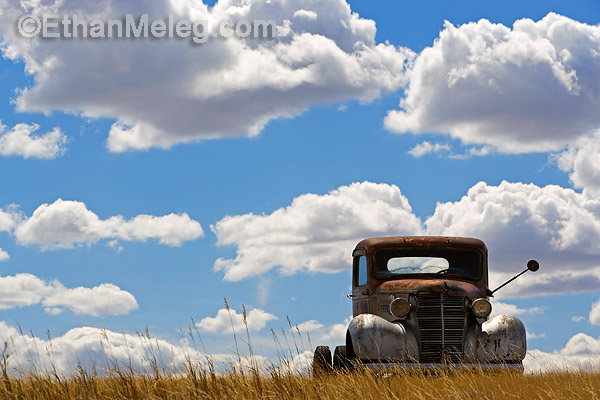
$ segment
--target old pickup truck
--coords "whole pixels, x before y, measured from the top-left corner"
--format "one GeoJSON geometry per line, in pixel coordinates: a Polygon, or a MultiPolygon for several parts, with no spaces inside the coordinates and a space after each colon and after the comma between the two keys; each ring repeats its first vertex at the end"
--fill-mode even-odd
{"type": "Polygon", "coordinates": [[[472,367],[487,369],[507,368],[522,370],[522,362],[526,353],[526,333],[523,323],[513,316],[499,315],[489,319],[492,309],[489,299],[494,292],[529,270],[536,271],[540,266],[534,259],[528,262],[527,269],[493,291],[488,288],[488,258],[486,245],[481,240],[470,238],[421,236],[417,237],[391,237],[366,239],[358,243],[352,254],[352,303],[353,317],[348,326],[345,346],[336,346],[333,356],[328,346],[317,346],[313,360],[314,373],[335,370],[349,370],[359,364],[372,368],[390,367],[427,368],[472,367]]]}

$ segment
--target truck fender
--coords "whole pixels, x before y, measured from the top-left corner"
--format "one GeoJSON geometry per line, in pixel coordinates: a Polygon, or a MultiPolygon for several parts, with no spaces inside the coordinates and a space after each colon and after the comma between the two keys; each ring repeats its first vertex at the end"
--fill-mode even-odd
{"type": "Polygon", "coordinates": [[[412,333],[407,331],[405,327],[400,322],[392,323],[383,318],[373,314],[359,314],[352,319],[348,327],[348,333],[351,339],[353,351],[357,358],[364,360],[402,360],[406,361],[418,359],[418,347],[416,339],[412,333]]]}
{"type": "Polygon", "coordinates": [[[498,315],[487,321],[482,324],[482,331],[478,334],[477,341],[477,355],[480,362],[521,362],[524,358],[526,354],[526,333],[524,325],[518,318],[506,315],[498,315]]]}

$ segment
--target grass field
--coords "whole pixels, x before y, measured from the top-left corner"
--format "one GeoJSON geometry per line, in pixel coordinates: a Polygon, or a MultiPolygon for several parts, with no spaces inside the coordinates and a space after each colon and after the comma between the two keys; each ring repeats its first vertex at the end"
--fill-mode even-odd
{"type": "Polygon", "coordinates": [[[583,371],[524,375],[510,372],[487,374],[476,372],[456,372],[425,376],[419,373],[407,374],[399,373],[382,376],[366,370],[348,374],[332,374],[317,378],[296,376],[274,372],[266,375],[251,370],[244,373],[232,372],[220,375],[203,370],[195,370],[191,367],[183,374],[136,374],[132,372],[112,371],[106,378],[81,371],[68,379],[48,373],[38,374],[15,378],[4,375],[0,384],[0,395],[2,399],[337,399],[341,400],[360,399],[567,399],[600,399],[600,373],[588,373],[583,371]]]}
{"type": "MultiPolygon", "coordinates": [[[[0,350],[0,399],[58,400],[63,399],[334,399],[338,400],[368,399],[600,399],[600,365],[590,360],[585,369],[557,370],[548,369],[543,373],[525,373],[506,371],[491,373],[470,370],[427,372],[398,369],[384,374],[376,373],[359,366],[355,371],[343,373],[333,372],[310,376],[311,352],[306,350],[304,343],[312,348],[309,335],[303,340],[300,330],[288,320],[289,327],[288,336],[282,328],[282,340],[272,331],[278,351],[277,361],[273,363],[265,358],[254,354],[244,310],[245,333],[243,342],[247,347],[247,355],[239,350],[238,339],[233,329],[236,351],[225,361],[192,347],[179,359],[169,355],[170,350],[151,337],[147,330],[135,337],[101,335],[100,351],[96,353],[98,364],[94,363],[92,367],[78,367],[70,361],[67,366],[70,373],[62,371],[67,365],[58,362],[52,340],[42,341],[21,333],[9,339],[0,350]],[[142,344],[143,352],[134,353],[136,339],[142,344]],[[143,354],[142,360],[131,354],[143,354]]],[[[189,343],[202,340],[197,330],[189,329],[189,343]]]]}

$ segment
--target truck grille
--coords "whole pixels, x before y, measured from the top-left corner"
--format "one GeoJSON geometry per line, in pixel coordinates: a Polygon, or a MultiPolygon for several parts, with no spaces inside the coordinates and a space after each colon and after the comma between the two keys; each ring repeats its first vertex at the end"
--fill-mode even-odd
{"type": "Polygon", "coordinates": [[[463,303],[464,297],[452,297],[445,294],[418,293],[417,297],[419,303],[417,313],[417,317],[420,336],[420,363],[459,363],[463,361],[463,347],[464,339],[463,335],[465,326],[466,314],[463,303]]]}

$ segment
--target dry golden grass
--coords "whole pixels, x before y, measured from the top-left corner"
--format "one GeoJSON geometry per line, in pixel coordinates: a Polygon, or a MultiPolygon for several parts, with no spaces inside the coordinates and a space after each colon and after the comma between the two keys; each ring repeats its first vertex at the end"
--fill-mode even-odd
{"type": "Polygon", "coordinates": [[[39,374],[16,378],[4,375],[0,383],[0,398],[7,399],[219,399],[432,399],[600,399],[600,374],[581,371],[530,375],[508,372],[489,374],[465,371],[425,376],[420,373],[407,374],[397,373],[386,376],[378,375],[366,370],[348,374],[332,374],[317,378],[295,376],[274,372],[266,376],[253,372],[218,375],[202,370],[189,369],[186,375],[161,374],[143,375],[127,372],[111,371],[108,377],[87,374],[83,371],[68,379],[48,374],[39,374]]]}
{"type": "MultiPolygon", "coordinates": [[[[238,363],[232,362],[226,372],[215,372],[215,364],[210,357],[204,357],[202,361],[194,361],[190,354],[186,354],[184,362],[178,365],[166,363],[162,358],[158,345],[154,345],[147,330],[139,336],[149,358],[143,371],[135,370],[131,358],[128,364],[119,364],[113,353],[108,335],[103,334],[106,368],[100,372],[89,372],[78,366],[75,373],[67,376],[59,373],[53,361],[47,370],[34,362],[39,356],[32,359],[33,369],[15,368],[14,360],[9,351],[9,342],[4,344],[4,350],[0,350],[0,399],[22,400],[105,399],[327,399],[335,400],[372,399],[547,399],[555,400],[600,399],[600,368],[594,368],[593,372],[577,370],[527,374],[505,370],[492,373],[470,370],[439,371],[435,373],[425,373],[419,370],[409,372],[400,368],[384,373],[376,373],[363,367],[347,373],[330,372],[314,377],[300,375],[293,363],[294,355],[284,329],[281,334],[289,348],[285,351],[273,330],[280,362],[267,367],[251,357],[243,357],[240,353],[232,320],[232,326],[238,363]]],[[[296,353],[299,357],[304,346],[300,330],[287,319],[296,353]],[[294,335],[294,331],[300,342],[300,349],[294,335]]],[[[253,354],[244,306],[243,314],[249,355],[253,354]]],[[[189,329],[189,340],[195,344],[194,331],[202,342],[197,330],[189,329]]],[[[47,350],[48,359],[52,360],[52,345],[50,340],[47,350]]],[[[312,347],[308,336],[308,345],[312,347]]],[[[226,299],[225,306],[229,310],[226,299]]]]}

